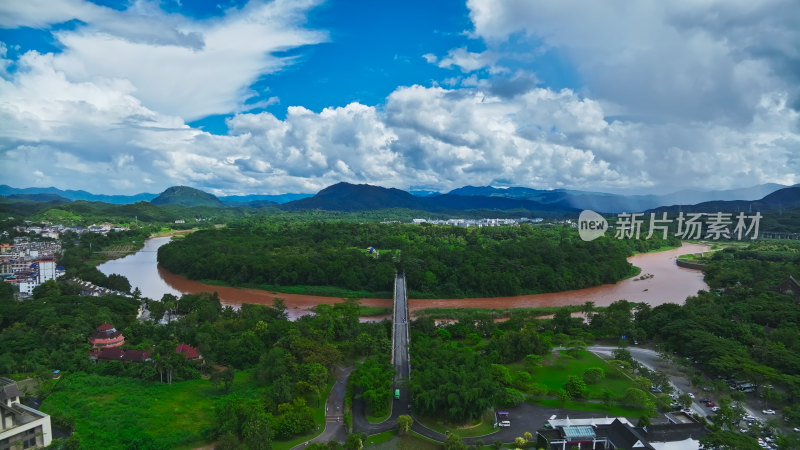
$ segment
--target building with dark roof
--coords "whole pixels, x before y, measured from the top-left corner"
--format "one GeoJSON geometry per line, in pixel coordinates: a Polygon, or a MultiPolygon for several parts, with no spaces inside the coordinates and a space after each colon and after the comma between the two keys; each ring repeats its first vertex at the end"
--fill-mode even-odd
{"type": "Polygon", "coordinates": [[[702,424],[693,419],[689,422],[652,425],[645,427],[634,427],[625,418],[587,419],[553,419],[548,422],[548,428],[539,429],[536,434],[538,448],[545,448],[553,450],[568,450],[574,448],[582,450],[638,449],[647,450],[696,450],[700,448],[699,439],[708,432],[702,424]]]}
{"type": "Polygon", "coordinates": [[[789,275],[789,276],[776,286],[775,290],[784,294],[798,296],[800,296],[800,284],[793,276],[789,275]]]}
{"type": "Polygon", "coordinates": [[[92,352],[90,356],[93,359],[97,361],[112,361],[135,362],[144,362],[149,360],[150,350],[138,350],[134,349],[128,350],[124,350],[118,347],[98,349],[92,352]]]}
{"type": "Polygon", "coordinates": [[[50,446],[52,439],[50,416],[20,403],[20,393],[16,382],[7,378],[0,378],[0,449],[35,448],[50,446]]]}

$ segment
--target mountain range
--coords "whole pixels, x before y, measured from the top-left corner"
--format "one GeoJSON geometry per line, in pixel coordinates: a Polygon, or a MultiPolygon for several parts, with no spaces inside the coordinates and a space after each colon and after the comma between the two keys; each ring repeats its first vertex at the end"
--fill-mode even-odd
{"type": "Polygon", "coordinates": [[[219,198],[200,190],[185,186],[174,186],[157,195],[143,193],[128,197],[124,196],[95,195],[84,191],[64,191],[54,188],[36,188],[18,189],[0,185],[0,194],[11,202],[29,201],[56,204],[75,200],[100,201],[107,203],[136,200],[159,205],[201,206],[215,208],[250,208],[273,207],[285,210],[363,211],[381,209],[400,208],[441,213],[472,210],[518,211],[522,214],[535,214],[540,216],[575,215],[584,208],[603,213],[636,212],[643,211],[728,212],[800,208],[800,186],[788,187],[776,184],[764,184],[748,188],[723,191],[681,191],[665,195],[625,195],[573,190],[541,190],[519,187],[505,188],[467,186],[442,194],[426,191],[417,191],[418,196],[402,190],[363,184],[358,185],[342,182],[323,189],[314,195],[300,194],[232,196],[219,198]]]}
{"type": "MultiPolygon", "coordinates": [[[[14,188],[7,185],[0,185],[0,196],[20,198],[37,199],[31,195],[51,194],[59,197],[49,197],[51,201],[57,199],[72,201],[82,200],[89,201],[98,201],[113,204],[131,204],[142,201],[150,202],[161,194],[143,193],[132,195],[114,195],[94,194],[81,190],[63,190],[53,187],[41,188],[37,187],[23,188],[14,188]]],[[[242,206],[247,203],[280,204],[290,201],[313,196],[315,194],[291,193],[268,195],[226,196],[217,197],[222,203],[237,206],[242,206]]]]}
{"type": "Polygon", "coordinates": [[[625,195],[563,189],[549,190],[539,190],[521,187],[500,188],[467,186],[450,191],[450,194],[469,196],[484,196],[526,199],[548,204],[558,204],[579,209],[589,209],[600,212],[609,213],[632,212],[644,211],[669,205],[690,205],[704,202],[728,200],[757,200],[787,186],[772,183],[738,189],[713,191],[684,190],[662,195],[625,195]]]}

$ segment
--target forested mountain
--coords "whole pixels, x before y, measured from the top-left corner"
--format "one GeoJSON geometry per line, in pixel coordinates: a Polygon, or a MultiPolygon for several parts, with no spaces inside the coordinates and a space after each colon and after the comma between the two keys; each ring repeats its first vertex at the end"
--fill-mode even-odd
{"type": "Polygon", "coordinates": [[[272,204],[280,204],[313,196],[315,194],[289,193],[284,194],[270,195],[259,195],[255,194],[251,195],[242,195],[222,196],[218,197],[224,204],[231,206],[240,206],[257,204],[261,205],[272,204]]]}
{"type": "Polygon", "coordinates": [[[638,212],[669,205],[690,204],[712,201],[757,200],[786,186],[769,183],[746,188],[716,191],[701,191],[685,190],[663,195],[624,195],[563,189],[547,190],[540,190],[521,187],[499,188],[488,186],[481,187],[467,186],[450,191],[450,194],[464,196],[489,196],[532,200],[546,204],[558,204],[580,209],[589,209],[605,213],[638,212]]]}
{"type": "Polygon", "coordinates": [[[313,197],[287,203],[282,208],[289,210],[314,209],[336,211],[360,211],[393,208],[405,208],[432,212],[478,210],[517,210],[542,213],[551,212],[562,214],[578,213],[579,211],[560,203],[545,204],[529,200],[500,197],[452,195],[448,194],[419,197],[402,190],[362,184],[356,185],[342,182],[326,188],[313,197]]]}
{"type": "Polygon", "coordinates": [[[375,186],[364,184],[357,185],[341,182],[323,189],[312,197],[289,202],[283,205],[283,208],[289,210],[314,209],[340,211],[361,211],[365,210],[394,208],[423,209],[424,204],[421,198],[416,197],[409,193],[398,189],[375,186]]]}
{"type": "Polygon", "coordinates": [[[164,191],[151,201],[154,205],[168,205],[197,206],[224,207],[224,205],[217,197],[197,189],[185,186],[173,186],[164,191]]]}
{"type": "Polygon", "coordinates": [[[7,185],[0,185],[0,195],[7,196],[18,194],[54,194],[69,200],[101,201],[106,203],[117,204],[129,204],[144,201],[149,201],[156,197],[158,194],[143,193],[132,195],[112,195],[94,194],[81,190],[62,190],[54,187],[40,188],[35,187],[29,188],[14,188],[7,185]]]}
{"type": "Polygon", "coordinates": [[[780,189],[758,200],[750,201],[741,200],[731,201],[719,201],[705,202],[692,205],[675,205],[656,208],[653,212],[702,212],[706,213],[721,212],[749,212],[751,213],[769,211],[781,211],[800,208],[800,187],[795,186],[780,189]]]}

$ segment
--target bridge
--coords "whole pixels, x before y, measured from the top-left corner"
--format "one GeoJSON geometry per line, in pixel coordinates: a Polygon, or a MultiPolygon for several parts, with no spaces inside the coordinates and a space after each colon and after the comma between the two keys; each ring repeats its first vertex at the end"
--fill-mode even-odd
{"type": "Polygon", "coordinates": [[[399,389],[399,398],[395,395],[392,418],[395,418],[401,414],[408,414],[409,403],[408,390],[406,384],[410,375],[409,352],[408,346],[409,342],[409,326],[408,301],[404,274],[397,274],[395,279],[393,309],[392,363],[396,371],[395,380],[395,389],[399,389]]]}

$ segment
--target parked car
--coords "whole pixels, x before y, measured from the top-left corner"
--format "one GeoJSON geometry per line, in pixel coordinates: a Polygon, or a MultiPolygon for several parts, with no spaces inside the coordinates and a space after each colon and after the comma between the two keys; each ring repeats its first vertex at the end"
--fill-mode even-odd
{"type": "Polygon", "coordinates": [[[716,403],[712,401],[706,401],[705,404],[708,407],[715,407],[716,405],[716,403]]]}
{"type": "Polygon", "coordinates": [[[774,410],[770,409],[765,409],[767,410],[762,410],[762,413],[766,415],[774,415],[777,413],[774,410]]]}
{"type": "Polygon", "coordinates": [[[714,412],[718,412],[720,408],[717,406],[715,406],[711,408],[711,411],[714,412]]]}
{"type": "Polygon", "coordinates": [[[502,427],[510,427],[511,425],[510,421],[506,420],[499,422],[499,426],[502,427]]]}
{"type": "Polygon", "coordinates": [[[688,393],[688,396],[693,399],[695,398],[695,395],[692,393],[688,393]]]}
{"type": "Polygon", "coordinates": [[[652,387],[651,385],[651,391],[654,393],[662,393],[662,390],[657,386],[653,385],[652,387]]]}

